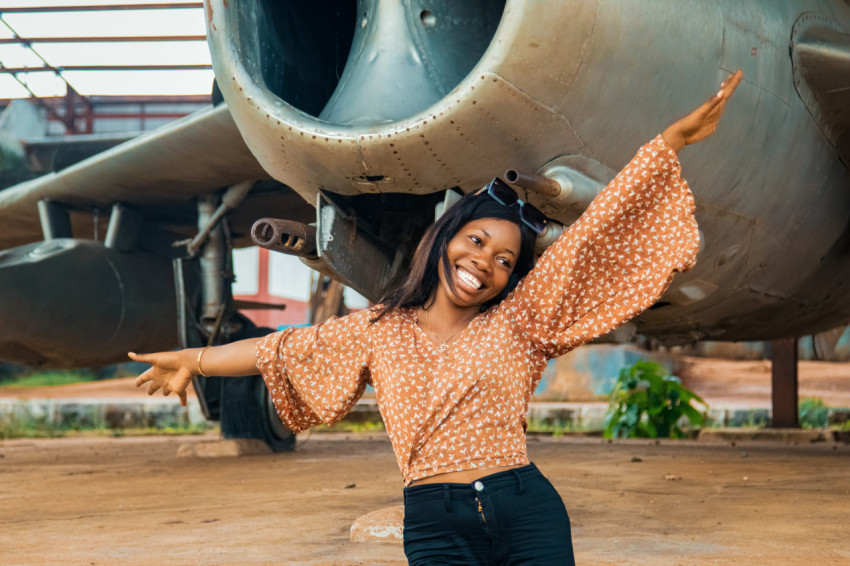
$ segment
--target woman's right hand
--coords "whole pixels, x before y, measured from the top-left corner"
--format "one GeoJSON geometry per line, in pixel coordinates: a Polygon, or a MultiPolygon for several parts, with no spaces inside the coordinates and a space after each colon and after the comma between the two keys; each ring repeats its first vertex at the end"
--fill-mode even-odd
{"type": "Polygon", "coordinates": [[[743,76],[742,71],[738,71],[730,75],[721,85],[720,90],[707,101],[685,117],[675,122],[662,133],[662,139],[677,153],[686,145],[696,143],[711,135],[716,129],[725,108],[725,104],[735,91],[743,76]]]}
{"type": "Polygon", "coordinates": [[[199,349],[192,349],[173,352],[163,352],[147,354],[138,354],[131,352],[127,355],[134,361],[146,363],[152,366],[138,377],[134,383],[139,387],[146,383],[150,383],[147,391],[150,396],[161,389],[166,397],[173,392],[178,395],[181,405],[186,406],[187,402],[187,395],[186,391],[196,374],[194,370],[199,349]]]}

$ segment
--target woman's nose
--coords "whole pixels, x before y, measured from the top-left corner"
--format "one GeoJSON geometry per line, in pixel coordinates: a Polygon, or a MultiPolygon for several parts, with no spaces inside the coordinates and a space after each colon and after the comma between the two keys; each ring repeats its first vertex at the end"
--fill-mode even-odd
{"type": "Polygon", "coordinates": [[[485,253],[480,253],[472,258],[473,263],[476,268],[484,272],[490,271],[491,267],[491,259],[493,258],[488,258],[485,253]]]}

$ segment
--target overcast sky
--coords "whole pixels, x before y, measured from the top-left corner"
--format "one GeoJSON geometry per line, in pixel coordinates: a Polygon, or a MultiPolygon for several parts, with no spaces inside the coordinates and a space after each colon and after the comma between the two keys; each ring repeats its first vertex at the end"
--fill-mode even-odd
{"type": "MultiPolygon", "coordinates": [[[[125,10],[106,12],[71,12],[16,14],[0,14],[0,38],[12,38],[14,34],[3,22],[24,38],[47,37],[199,35],[205,35],[205,23],[202,9],[173,9],[169,10],[125,10]]],[[[206,43],[202,41],[187,42],[89,43],[33,43],[36,51],[53,66],[76,65],[125,65],[210,64],[210,57],[206,43]]],[[[212,70],[191,70],[187,71],[67,71],[62,74],[82,95],[209,94],[213,79],[212,70]]],[[[0,0],[0,13],[4,7],[160,3],[173,0],[0,0]]],[[[64,83],[50,71],[17,75],[39,96],[65,95],[64,83]]],[[[19,45],[0,44],[0,63],[7,67],[42,67],[42,62],[31,51],[19,45]]],[[[29,97],[27,91],[6,73],[0,76],[0,98],[29,97]]]]}

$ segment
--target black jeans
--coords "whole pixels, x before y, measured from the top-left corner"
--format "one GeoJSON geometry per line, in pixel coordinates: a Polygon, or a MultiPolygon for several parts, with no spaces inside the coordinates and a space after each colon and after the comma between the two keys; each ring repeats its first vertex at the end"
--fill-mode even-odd
{"type": "Polygon", "coordinates": [[[410,565],[574,565],[569,518],[565,507],[556,490],[534,465],[530,465],[486,476],[470,484],[452,483],[427,484],[404,488],[404,549],[410,565]]]}

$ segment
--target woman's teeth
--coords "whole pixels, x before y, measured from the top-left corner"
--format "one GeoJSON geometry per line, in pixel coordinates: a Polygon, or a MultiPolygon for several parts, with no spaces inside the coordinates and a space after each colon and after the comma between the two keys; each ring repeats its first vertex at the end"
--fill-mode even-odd
{"type": "Polygon", "coordinates": [[[462,269],[458,268],[457,271],[459,280],[464,283],[468,286],[476,290],[480,289],[482,285],[481,281],[474,276],[470,273],[462,269]]]}

